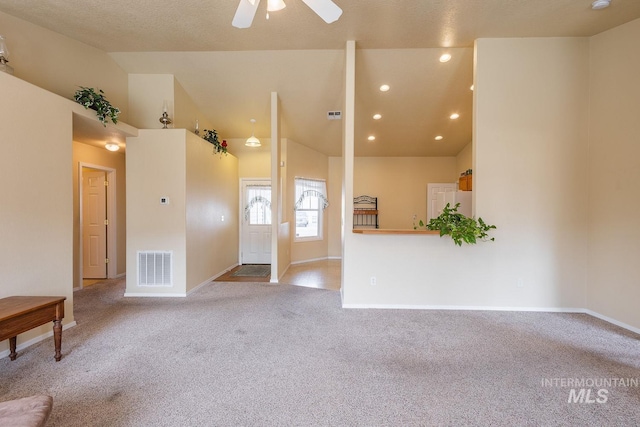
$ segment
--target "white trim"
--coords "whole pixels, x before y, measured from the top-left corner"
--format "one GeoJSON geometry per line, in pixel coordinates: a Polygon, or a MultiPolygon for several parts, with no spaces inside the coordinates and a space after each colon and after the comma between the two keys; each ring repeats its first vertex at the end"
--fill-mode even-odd
{"type": "Polygon", "coordinates": [[[185,297],[188,295],[185,293],[144,293],[130,292],[126,292],[123,297],[185,297]]]}
{"type": "Polygon", "coordinates": [[[577,308],[547,307],[508,307],[486,306],[477,306],[427,305],[415,305],[393,304],[343,304],[342,308],[350,308],[365,309],[369,308],[376,309],[399,309],[422,310],[448,310],[471,311],[505,311],[528,312],[547,312],[570,313],[585,313],[585,309],[577,308]]]}
{"type": "Polygon", "coordinates": [[[307,259],[308,260],[293,261],[292,260],[291,265],[295,265],[308,263],[318,261],[322,261],[327,260],[330,258],[328,257],[319,257],[321,258],[307,259]]]}
{"type": "MultiPolygon", "coordinates": [[[[41,335],[19,344],[16,347],[16,351],[19,351],[44,340],[54,335],[53,330],[41,335]]],[[[62,331],[66,330],[77,325],[75,320],[71,322],[62,325],[62,331]]],[[[10,349],[0,352],[0,359],[1,359],[10,355],[10,349]]]]}
{"type": "Polygon", "coordinates": [[[636,333],[640,335],[640,328],[635,327],[606,316],[588,309],[584,309],[584,313],[600,319],[607,322],[636,333]]]}
{"type": "MultiPolygon", "coordinates": [[[[506,307],[484,306],[453,306],[445,305],[441,306],[433,305],[414,305],[392,304],[346,304],[342,303],[342,308],[347,309],[399,309],[422,310],[448,310],[471,311],[503,311],[526,312],[574,313],[586,314],[635,333],[640,334],[640,328],[632,326],[588,309],[580,308],[554,307],[506,307]]],[[[342,301],[344,301],[343,286],[341,292],[342,301]]]]}

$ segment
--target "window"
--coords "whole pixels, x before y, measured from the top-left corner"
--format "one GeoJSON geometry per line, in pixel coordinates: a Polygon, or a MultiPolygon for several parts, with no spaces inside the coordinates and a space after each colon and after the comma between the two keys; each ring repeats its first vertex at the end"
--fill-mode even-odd
{"type": "Polygon", "coordinates": [[[247,185],[245,192],[246,201],[245,212],[245,217],[248,221],[249,225],[270,225],[272,220],[271,217],[271,189],[270,185],[247,185]]]}
{"type": "Polygon", "coordinates": [[[295,178],[295,221],[295,240],[322,240],[322,215],[323,211],[328,205],[326,193],[326,182],[323,180],[317,180],[302,178],[295,178]]]}

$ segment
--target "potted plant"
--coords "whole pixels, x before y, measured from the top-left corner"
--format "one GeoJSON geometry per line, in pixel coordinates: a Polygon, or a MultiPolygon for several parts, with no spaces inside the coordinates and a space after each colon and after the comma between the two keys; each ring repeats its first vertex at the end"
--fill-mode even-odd
{"type": "Polygon", "coordinates": [[[488,237],[488,231],[492,229],[496,229],[496,225],[488,225],[480,218],[477,219],[468,217],[456,211],[460,205],[458,202],[452,209],[448,203],[438,217],[432,218],[426,226],[421,219],[418,225],[413,228],[425,227],[429,230],[439,230],[440,236],[449,235],[453,240],[456,245],[461,246],[463,242],[470,244],[474,244],[479,240],[488,240],[493,241],[496,239],[488,237]]]}
{"type": "Polygon", "coordinates": [[[227,155],[227,144],[226,140],[219,141],[218,135],[216,130],[206,130],[205,128],[203,138],[204,139],[213,145],[213,152],[227,155]]]}
{"type": "Polygon", "coordinates": [[[76,92],[74,96],[74,100],[85,107],[87,109],[91,109],[95,110],[98,118],[103,124],[105,128],[109,119],[115,124],[117,123],[117,119],[120,112],[118,108],[112,106],[108,100],[104,96],[104,92],[100,89],[89,88],[81,86],[76,92]]]}

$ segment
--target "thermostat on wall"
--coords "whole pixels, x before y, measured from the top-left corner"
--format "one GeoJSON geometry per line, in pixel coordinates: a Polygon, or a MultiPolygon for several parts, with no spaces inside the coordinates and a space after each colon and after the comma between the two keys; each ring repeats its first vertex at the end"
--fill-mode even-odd
{"type": "Polygon", "coordinates": [[[168,205],[169,203],[169,198],[167,197],[161,197],[160,200],[160,204],[164,205],[168,205]]]}

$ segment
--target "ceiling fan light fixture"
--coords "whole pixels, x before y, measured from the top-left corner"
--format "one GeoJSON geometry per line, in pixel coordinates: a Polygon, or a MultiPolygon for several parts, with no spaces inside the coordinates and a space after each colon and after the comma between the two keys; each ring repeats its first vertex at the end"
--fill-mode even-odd
{"type": "Polygon", "coordinates": [[[592,2],[592,9],[594,10],[598,10],[603,9],[609,6],[610,6],[610,0],[596,0],[592,2]]]}
{"type": "Polygon", "coordinates": [[[273,12],[278,11],[283,9],[287,6],[286,5],[283,0],[268,0],[267,3],[267,11],[269,12],[273,12]]]}

